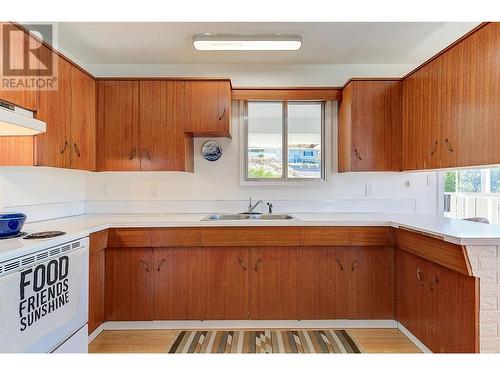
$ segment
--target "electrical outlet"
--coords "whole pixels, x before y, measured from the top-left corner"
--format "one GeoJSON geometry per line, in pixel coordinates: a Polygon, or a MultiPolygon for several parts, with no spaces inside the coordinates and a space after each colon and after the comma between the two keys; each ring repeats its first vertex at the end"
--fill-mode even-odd
{"type": "Polygon", "coordinates": [[[365,187],[365,196],[367,197],[371,197],[373,192],[373,186],[370,184],[366,184],[365,187]]]}
{"type": "Polygon", "coordinates": [[[150,193],[151,197],[158,197],[159,195],[159,186],[156,184],[152,184],[150,188],[150,193]]]}
{"type": "Polygon", "coordinates": [[[107,198],[109,194],[109,185],[107,184],[102,184],[101,187],[101,195],[103,198],[107,198]]]}
{"type": "Polygon", "coordinates": [[[409,181],[405,181],[404,186],[409,188],[410,186],[411,188],[411,181],[407,180],[409,181]]]}
{"type": "Polygon", "coordinates": [[[426,182],[427,186],[432,187],[434,183],[434,179],[432,175],[428,174],[426,176],[427,181],[426,179],[426,182]]]}

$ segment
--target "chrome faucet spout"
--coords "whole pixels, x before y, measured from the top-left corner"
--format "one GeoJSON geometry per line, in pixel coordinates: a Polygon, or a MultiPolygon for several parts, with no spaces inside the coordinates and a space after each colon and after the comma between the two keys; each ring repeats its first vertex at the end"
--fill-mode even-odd
{"type": "Polygon", "coordinates": [[[250,198],[248,209],[248,213],[251,214],[252,214],[256,207],[260,204],[264,204],[262,200],[256,201],[258,202],[253,205],[252,204],[252,199],[250,198]]]}

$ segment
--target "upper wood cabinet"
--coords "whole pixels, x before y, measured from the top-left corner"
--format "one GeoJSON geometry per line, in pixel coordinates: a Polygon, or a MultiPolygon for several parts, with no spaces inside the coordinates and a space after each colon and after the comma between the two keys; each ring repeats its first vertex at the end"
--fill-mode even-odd
{"type": "MultiPolygon", "coordinates": [[[[42,166],[69,168],[71,164],[71,107],[72,103],[71,96],[72,66],[66,60],[61,57],[57,57],[57,90],[38,90],[38,105],[37,118],[46,122],[46,132],[39,135],[35,136],[35,164],[42,166]]],[[[54,53],[48,48],[42,45],[41,50],[41,54],[50,54],[54,53]]]]}
{"type": "Polygon", "coordinates": [[[0,71],[2,82],[0,86],[0,100],[9,102],[16,105],[33,111],[37,109],[36,100],[37,102],[36,90],[32,89],[22,90],[5,88],[3,82],[13,77],[16,82],[19,77],[30,77],[29,70],[30,64],[37,64],[35,57],[31,57],[35,61],[26,61],[26,58],[30,58],[30,54],[27,53],[28,49],[35,49],[37,42],[26,33],[13,24],[0,22],[0,56],[2,56],[0,63],[0,71]],[[3,76],[4,71],[3,66],[4,61],[9,61],[11,66],[19,70],[15,77],[3,76]],[[8,48],[4,43],[4,32],[8,33],[9,43],[8,48]]]}
{"type": "Polygon", "coordinates": [[[193,171],[193,156],[186,156],[192,142],[191,137],[186,134],[183,125],[185,114],[185,81],[140,81],[140,116],[139,135],[140,157],[140,170],[145,171],[193,171]]]}
{"type": "Polygon", "coordinates": [[[195,136],[210,137],[230,137],[231,103],[231,86],[230,81],[186,81],[186,102],[185,123],[184,127],[185,131],[195,136]]]}
{"type": "Polygon", "coordinates": [[[95,117],[96,113],[95,109],[96,103],[96,93],[95,80],[77,68],[72,67],[71,86],[71,118],[70,125],[71,143],[70,147],[71,161],[71,168],[94,171],[96,167],[96,121],[95,117]]]}
{"type": "Polygon", "coordinates": [[[397,80],[353,80],[347,84],[343,91],[342,99],[339,110],[338,141],[339,172],[362,171],[399,171],[401,155],[401,82],[397,80]]]}
{"type": "Polygon", "coordinates": [[[114,81],[97,81],[97,171],[129,171],[140,170],[139,139],[139,81],[126,81],[122,80],[114,81]]]}
{"type": "Polygon", "coordinates": [[[500,155],[497,151],[496,139],[500,136],[500,113],[498,109],[500,86],[500,23],[489,23],[474,32],[410,75],[403,80],[403,170],[412,170],[487,165],[500,163],[500,155]]]}

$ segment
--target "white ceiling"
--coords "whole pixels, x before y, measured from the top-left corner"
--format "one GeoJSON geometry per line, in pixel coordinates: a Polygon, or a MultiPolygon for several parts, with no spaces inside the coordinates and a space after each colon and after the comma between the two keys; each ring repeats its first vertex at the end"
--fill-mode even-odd
{"type": "Polygon", "coordinates": [[[250,64],[278,64],[282,65],[335,64],[405,64],[417,65],[436,53],[475,27],[477,23],[285,23],[155,23],[113,22],[59,23],[59,48],[87,66],[106,64],[250,64]],[[192,45],[192,36],[197,33],[295,33],[303,36],[303,47],[298,51],[276,52],[218,52],[196,51],[192,45]]]}

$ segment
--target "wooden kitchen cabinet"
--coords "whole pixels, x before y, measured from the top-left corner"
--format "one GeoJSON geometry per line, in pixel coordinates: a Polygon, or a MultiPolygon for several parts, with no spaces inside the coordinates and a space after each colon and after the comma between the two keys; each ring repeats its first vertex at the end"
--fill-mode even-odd
{"type": "Polygon", "coordinates": [[[478,341],[479,337],[478,290],[478,278],[467,276],[402,250],[398,249],[396,259],[396,281],[397,285],[396,298],[396,318],[403,326],[409,330],[433,352],[440,353],[472,353],[480,351],[478,341]]]}
{"type": "Polygon", "coordinates": [[[401,80],[352,80],[344,87],[339,112],[339,128],[338,132],[339,146],[338,150],[339,164],[339,172],[364,171],[399,171],[401,167],[401,80]]]}
{"type": "Polygon", "coordinates": [[[237,247],[228,248],[222,247],[213,248],[197,247],[167,247],[154,249],[154,320],[234,320],[249,319],[248,303],[249,299],[248,277],[249,257],[249,249],[237,247]]]}
{"type": "MultiPolygon", "coordinates": [[[[5,22],[0,22],[0,56],[2,56],[0,63],[1,68],[0,71],[2,83],[4,79],[14,78],[14,82],[20,77],[24,77],[28,78],[32,75],[29,71],[29,64],[25,60],[25,51],[36,48],[35,41],[26,33],[13,24],[5,22]],[[14,77],[3,75],[3,67],[4,57],[9,58],[10,66],[15,67],[18,71],[14,77]],[[4,32],[9,32],[8,36],[10,40],[9,49],[3,44],[4,32]]],[[[27,89],[25,90],[4,88],[3,83],[0,87],[0,100],[5,101],[24,108],[34,111],[37,109],[37,93],[35,89],[27,89]]],[[[30,63],[37,64],[35,57],[31,57],[30,63]]]]}
{"type": "MultiPolygon", "coordinates": [[[[35,136],[35,165],[64,168],[69,168],[71,164],[71,106],[72,102],[71,97],[72,65],[58,55],[57,82],[57,90],[42,90],[38,91],[38,105],[37,118],[46,122],[46,132],[39,135],[35,136]]],[[[41,54],[51,54],[53,53],[46,45],[39,48],[41,54]]]]}
{"type": "Polygon", "coordinates": [[[297,319],[298,315],[297,270],[298,270],[297,259],[297,247],[255,247],[251,249],[250,274],[250,315],[252,319],[261,320],[271,320],[276,319],[280,320],[297,319]]]}
{"type": "Polygon", "coordinates": [[[140,167],[141,171],[186,171],[193,172],[192,137],[186,134],[183,125],[186,114],[185,109],[185,83],[181,81],[140,81],[140,123],[139,127],[140,167]]]}
{"type": "Polygon", "coordinates": [[[314,247],[302,247],[298,249],[298,267],[299,267],[297,292],[298,296],[298,319],[347,319],[348,315],[348,308],[347,303],[349,290],[348,292],[346,261],[347,247],[338,247],[316,246],[314,247]]]}
{"type": "Polygon", "coordinates": [[[150,248],[114,248],[110,247],[105,250],[105,315],[106,321],[113,321],[136,320],[140,321],[153,319],[153,279],[154,273],[153,250],[150,248]]]}
{"type": "Polygon", "coordinates": [[[77,68],[72,66],[71,69],[71,118],[70,125],[71,143],[70,147],[71,161],[71,168],[76,169],[94,171],[96,167],[96,121],[95,117],[96,93],[95,80],[91,77],[77,68]]]}
{"type": "Polygon", "coordinates": [[[369,246],[363,247],[354,246],[347,249],[346,262],[348,298],[347,305],[349,319],[394,319],[394,278],[395,256],[393,247],[375,246],[369,246]]]}
{"type": "Polygon", "coordinates": [[[209,137],[230,137],[231,105],[231,84],[229,80],[223,80],[219,81],[186,81],[185,86],[186,113],[184,130],[194,136],[209,137]]]}
{"type": "Polygon", "coordinates": [[[103,80],[97,82],[97,171],[135,171],[140,170],[139,137],[139,81],[129,81],[121,80],[113,81],[103,80]]]}
{"type": "Polygon", "coordinates": [[[104,230],[90,234],[89,257],[89,296],[88,329],[89,335],[97,328],[105,321],[105,249],[107,245],[107,230],[104,230]]]}
{"type": "Polygon", "coordinates": [[[496,140],[500,133],[500,113],[498,109],[498,93],[500,89],[500,60],[497,55],[500,48],[500,23],[488,23],[459,42],[408,76],[403,79],[403,170],[410,170],[461,167],[495,164],[500,163],[500,157],[497,151],[496,140]]]}

